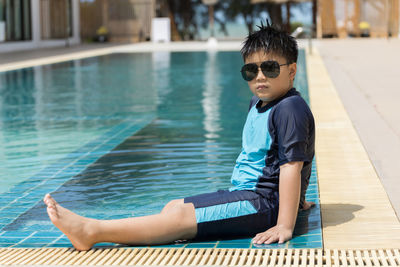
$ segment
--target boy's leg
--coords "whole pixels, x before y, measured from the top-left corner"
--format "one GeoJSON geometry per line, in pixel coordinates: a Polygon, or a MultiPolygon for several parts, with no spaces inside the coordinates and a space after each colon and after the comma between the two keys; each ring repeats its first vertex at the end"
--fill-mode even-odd
{"type": "Polygon", "coordinates": [[[166,205],[160,214],[116,220],[96,220],[80,216],[62,207],[47,193],[44,199],[50,219],[70,240],[76,249],[81,250],[89,250],[94,244],[102,242],[110,242],[123,244],[146,245],[167,243],[182,239],[191,239],[195,237],[197,233],[197,225],[193,203],[184,203],[182,199],[172,201],[166,205]]]}

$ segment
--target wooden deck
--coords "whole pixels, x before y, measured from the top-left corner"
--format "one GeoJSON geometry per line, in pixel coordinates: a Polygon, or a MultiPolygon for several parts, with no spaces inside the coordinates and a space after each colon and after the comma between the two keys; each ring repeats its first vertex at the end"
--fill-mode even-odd
{"type": "Polygon", "coordinates": [[[158,265],[165,266],[238,266],[400,266],[400,253],[398,249],[384,250],[333,250],[311,249],[272,249],[274,250],[254,249],[154,249],[150,248],[138,249],[124,248],[116,249],[95,249],[85,252],[80,252],[72,249],[62,248],[55,248],[51,249],[0,249],[0,265],[49,265],[53,266],[58,265],[88,265],[92,266],[97,265],[113,266],[118,265],[129,266],[133,265],[144,266],[154,266],[158,265]]]}
{"type": "Polygon", "coordinates": [[[354,128],[329,76],[318,51],[314,47],[312,55],[307,54],[307,68],[311,106],[316,122],[316,158],[319,183],[323,232],[323,238],[324,248],[364,249],[369,248],[400,248],[400,224],[386,193],[354,128]]]}

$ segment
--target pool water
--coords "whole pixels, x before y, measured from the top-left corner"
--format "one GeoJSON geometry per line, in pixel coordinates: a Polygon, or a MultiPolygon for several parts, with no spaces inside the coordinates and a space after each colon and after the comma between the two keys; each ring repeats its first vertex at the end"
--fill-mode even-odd
{"type": "MultiPolygon", "coordinates": [[[[59,203],[81,215],[102,219],[123,218],[129,216],[141,216],[159,212],[169,200],[229,188],[232,168],[241,148],[241,132],[247,113],[251,93],[239,73],[242,62],[239,52],[156,52],[144,54],[115,54],[9,72],[0,73],[1,105],[1,154],[3,164],[0,168],[0,245],[17,247],[70,246],[69,242],[50,222],[40,198],[49,191],[59,203]]],[[[301,247],[322,247],[319,204],[312,211],[300,214],[295,238],[284,246],[301,247]]],[[[295,86],[308,102],[307,82],[304,51],[300,51],[299,63],[295,86]]],[[[250,240],[220,241],[204,244],[183,243],[172,246],[251,247],[250,240]]],[[[306,198],[318,202],[318,190],[315,166],[306,198]]]]}

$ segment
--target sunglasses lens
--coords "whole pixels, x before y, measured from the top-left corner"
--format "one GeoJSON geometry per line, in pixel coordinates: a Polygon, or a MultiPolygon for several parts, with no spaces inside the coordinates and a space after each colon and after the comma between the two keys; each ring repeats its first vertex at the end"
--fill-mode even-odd
{"type": "Polygon", "coordinates": [[[274,61],[265,61],[260,66],[262,71],[265,76],[271,78],[275,78],[279,76],[280,72],[280,67],[278,62],[274,61]]]}
{"type": "Polygon", "coordinates": [[[255,64],[247,64],[243,66],[241,70],[242,76],[244,80],[249,81],[253,80],[257,75],[258,71],[258,66],[255,64]]]}

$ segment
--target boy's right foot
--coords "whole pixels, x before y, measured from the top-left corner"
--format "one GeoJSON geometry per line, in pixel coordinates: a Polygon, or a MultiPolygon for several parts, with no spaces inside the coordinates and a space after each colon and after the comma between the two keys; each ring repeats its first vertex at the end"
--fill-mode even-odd
{"type": "Polygon", "coordinates": [[[94,235],[94,220],[80,216],[65,208],[59,205],[50,195],[51,194],[46,194],[43,200],[47,206],[47,212],[53,224],[67,236],[76,250],[88,250],[95,244],[94,235]]]}

